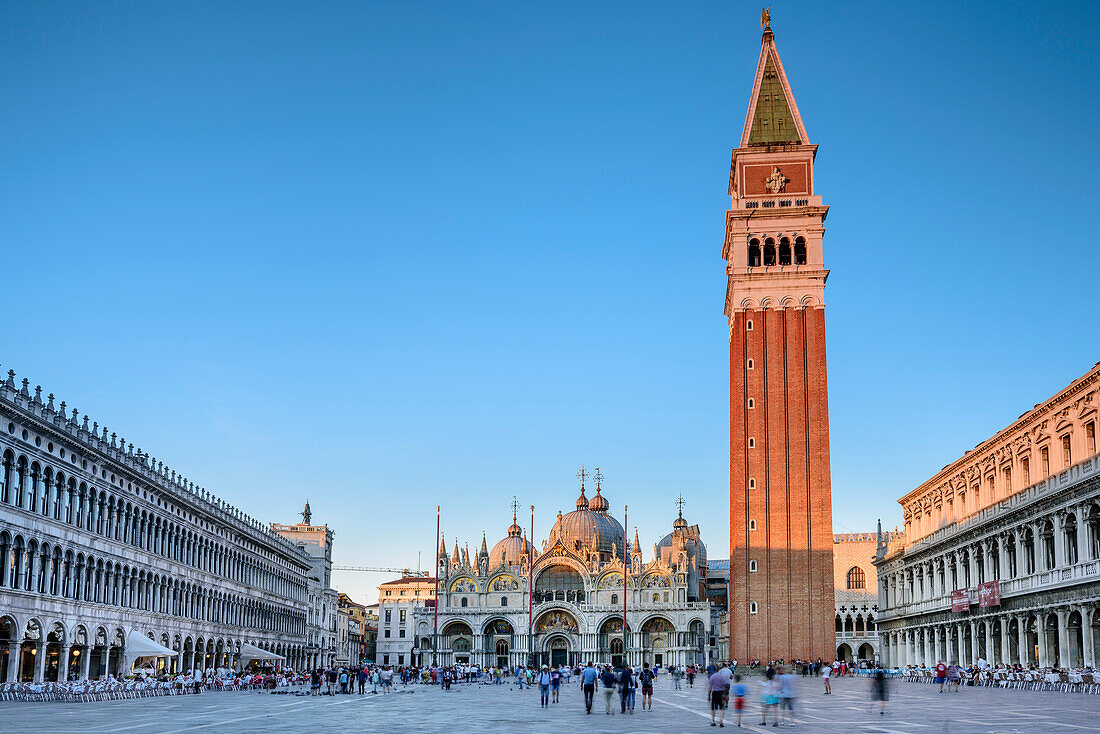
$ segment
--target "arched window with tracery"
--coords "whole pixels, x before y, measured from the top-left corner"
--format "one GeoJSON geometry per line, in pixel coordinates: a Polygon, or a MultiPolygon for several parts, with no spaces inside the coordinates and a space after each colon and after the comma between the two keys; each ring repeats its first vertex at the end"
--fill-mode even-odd
{"type": "Polygon", "coordinates": [[[866,587],[865,573],[862,568],[858,566],[854,566],[847,572],[846,585],[847,589],[865,589],[866,587]]]}

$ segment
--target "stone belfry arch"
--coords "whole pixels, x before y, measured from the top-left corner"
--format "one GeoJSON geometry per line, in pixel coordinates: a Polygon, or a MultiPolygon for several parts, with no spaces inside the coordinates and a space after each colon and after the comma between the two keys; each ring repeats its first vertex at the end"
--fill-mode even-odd
{"type": "Polygon", "coordinates": [[[822,244],[828,208],[816,193],[813,166],[818,146],[810,143],[775,44],[766,16],[762,44],[742,136],[732,155],[723,257],[727,262],[728,281],[725,304],[730,341],[730,657],[738,660],[811,657],[829,659],[834,655],[831,497],[824,308],[825,269],[822,244]]]}

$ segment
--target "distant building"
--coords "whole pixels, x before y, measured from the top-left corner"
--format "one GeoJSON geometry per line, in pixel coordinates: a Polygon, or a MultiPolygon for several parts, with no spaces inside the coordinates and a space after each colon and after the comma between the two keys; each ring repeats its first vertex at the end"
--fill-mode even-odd
{"type": "Polygon", "coordinates": [[[310,505],[307,499],[303,510],[301,523],[288,525],[272,523],[271,528],[278,535],[289,540],[299,548],[305,551],[310,561],[307,614],[308,618],[307,647],[309,667],[327,666],[335,663],[337,648],[337,593],[331,585],[333,531],[327,525],[312,525],[310,505]]]}
{"type": "Polygon", "coordinates": [[[379,614],[376,662],[383,665],[409,665],[414,663],[414,651],[417,647],[413,611],[417,605],[435,605],[435,579],[427,576],[406,576],[399,579],[381,584],[378,588],[379,614]]]}
{"type": "MultiPolygon", "coordinates": [[[[873,564],[878,535],[874,533],[834,534],[833,549],[836,646],[836,659],[850,662],[879,660],[881,649],[877,627],[878,607],[878,584],[873,564]]],[[[900,537],[902,533],[886,533],[888,540],[900,537]]]]}

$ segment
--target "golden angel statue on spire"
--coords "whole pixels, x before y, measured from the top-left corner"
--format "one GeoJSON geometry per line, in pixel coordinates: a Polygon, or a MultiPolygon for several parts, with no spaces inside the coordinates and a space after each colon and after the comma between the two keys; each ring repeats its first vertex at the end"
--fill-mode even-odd
{"type": "Polygon", "coordinates": [[[762,30],[766,29],[770,27],[770,6],[765,7],[767,8],[762,8],[761,16],[760,21],[762,30]]]}

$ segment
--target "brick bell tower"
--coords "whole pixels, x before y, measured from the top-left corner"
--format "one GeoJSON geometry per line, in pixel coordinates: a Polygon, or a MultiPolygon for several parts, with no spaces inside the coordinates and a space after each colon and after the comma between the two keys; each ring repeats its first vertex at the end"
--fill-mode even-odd
{"type": "Polygon", "coordinates": [[[818,146],[810,143],[765,15],[762,45],[741,140],[732,156],[723,258],[727,261],[728,282],[725,302],[730,344],[730,657],[736,660],[813,658],[831,659],[835,655],[830,466],[824,313],[824,288],[828,274],[823,261],[824,221],[829,210],[815,192],[813,166],[818,146]]]}

